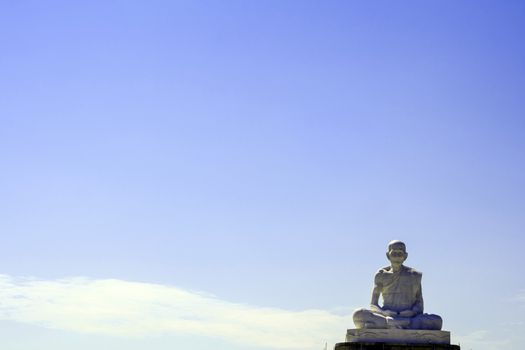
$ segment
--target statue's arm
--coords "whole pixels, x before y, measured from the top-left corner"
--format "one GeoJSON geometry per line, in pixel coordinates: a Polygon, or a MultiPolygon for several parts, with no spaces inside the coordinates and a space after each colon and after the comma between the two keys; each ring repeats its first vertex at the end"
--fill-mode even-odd
{"type": "Polygon", "coordinates": [[[418,289],[416,293],[416,300],[411,310],[412,311],[413,311],[415,315],[423,313],[424,307],[424,303],[422,295],[422,290],[421,283],[419,283],[419,285],[418,289]]]}
{"type": "Polygon", "coordinates": [[[370,307],[372,312],[382,313],[382,309],[379,305],[379,298],[382,291],[382,286],[376,283],[375,284],[372,293],[371,303],[370,307]]]}
{"type": "Polygon", "coordinates": [[[377,273],[375,277],[374,286],[372,293],[371,306],[370,304],[371,311],[377,313],[381,314],[385,316],[392,316],[396,314],[396,312],[386,309],[382,308],[379,304],[379,299],[381,294],[383,290],[382,275],[381,273],[377,273]]]}

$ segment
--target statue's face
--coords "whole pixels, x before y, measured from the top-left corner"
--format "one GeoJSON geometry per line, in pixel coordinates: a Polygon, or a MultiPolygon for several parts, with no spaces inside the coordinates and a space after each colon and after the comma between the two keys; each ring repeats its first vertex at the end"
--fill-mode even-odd
{"type": "Polygon", "coordinates": [[[388,259],[393,263],[403,263],[406,259],[408,255],[405,250],[403,246],[398,245],[391,247],[387,254],[388,259]]]}

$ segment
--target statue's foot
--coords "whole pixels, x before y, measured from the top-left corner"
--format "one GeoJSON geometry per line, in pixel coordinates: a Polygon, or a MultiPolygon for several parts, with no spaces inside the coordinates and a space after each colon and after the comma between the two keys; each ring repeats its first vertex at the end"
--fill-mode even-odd
{"type": "Polygon", "coordinates": [[[364,324],[364,328],[373,329],[378,329],[383,328],[381,327],[375,323],[373,322],[365,322],[364,324]]]}
{"type": "Polygon", "coordinates": [[[410,319],[396,319],[391,317],[387,317],[386,321],[387,323],[387,328],[394,329],[400,329],[409,328],[410,324],[410,319]]]}
{"type": "Polygon", "coordinates": [[[390,329],[402,329],[404,328],[400,325],[396,324],[389,324],[391,323],[387,324],[387,328],[390,329]]]}

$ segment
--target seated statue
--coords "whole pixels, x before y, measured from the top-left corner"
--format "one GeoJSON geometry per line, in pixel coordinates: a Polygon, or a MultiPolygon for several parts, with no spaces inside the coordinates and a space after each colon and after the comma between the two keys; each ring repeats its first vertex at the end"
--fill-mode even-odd
{"type": "Polygon", "coordinates": [[[356,328],[389,328],[408,329],[441,330],[442,324],[442,318],[437,315],[423,313],[423,301],[421,285],[422,273],[403,265],[408,255],[405,244],[398,240],[390,242],[386,256],[390,261],[391,265],[380,269],[376,274],[374,284],[370,309],[359,309],[354,312],[353,317],[356,328]],[[380,295],[383,299],[383,305],[379,306],[380,295]]]}

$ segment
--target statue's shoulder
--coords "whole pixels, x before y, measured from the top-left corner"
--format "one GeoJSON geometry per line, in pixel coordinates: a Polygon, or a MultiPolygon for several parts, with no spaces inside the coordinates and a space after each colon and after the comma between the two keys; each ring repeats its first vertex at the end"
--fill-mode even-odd
{"type": "Polygon", "coordinates": [[[387,267],[383,267],[378,270],[376,274],[377,275],[390,272],[391,270],[391,266],[385,266],[387,267]]]}
{"type": "Polygon", "coordinates": [[[381,268],[376,272],[374,280],[375,280],[376,285],[381,285],[385,282],[383,281],[388,278],[389,272],[391,270],[390,266],[381,268]]]}
{"type": "Polygon", "coordinates": [[[422,277],[422,272],[419,271],[413,268],[405,266],[405,272],[407,273],[418,277],[422,277]]]}

